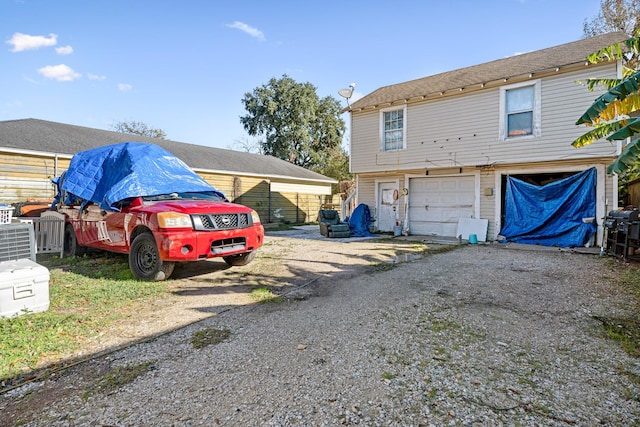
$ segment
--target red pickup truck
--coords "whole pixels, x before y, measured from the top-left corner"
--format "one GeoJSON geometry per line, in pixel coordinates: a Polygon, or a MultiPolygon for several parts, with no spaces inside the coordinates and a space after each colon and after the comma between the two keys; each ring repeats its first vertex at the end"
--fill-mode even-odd
{"type": "Polygon", "coordinates": [[[123,150],[137,152],[142,149],[144,154],[123,154],[119,143],[110,151],[104,147],[77,154],[72,160],[69,170],[54,182],[58,185],[59,192],[54,205],[56,210],[66,215],[65,256],[81,256],[87,247],[128,254],[130,270],[138,280],[163,280],[170,277],[176,263],[196,261],[220,256],[231,266],[245,265],[253,260],[264,239],[264,230],[257,213],[248,207],[228,202],[225,197],[169,153],[161,151],[151,167],[139,165],[148,160],[145,151],[159,150],[159,147],[138,143],[124,143],[129,145],[123,150]],[[96,162],[104,165],[93,180],[86,178],[87,170],[96,170],[96,162]],[[122,170],[136,163],[140,168],[134,168],[134,173],[122,170]],[[97,181],[89,184],[89,189],[85,188],[88,181],[97,181]],[[177,160],[180,173],[175,172],[177,160]],[[145,185],[144,180],[149,180],[151,184],[145,185]]]}

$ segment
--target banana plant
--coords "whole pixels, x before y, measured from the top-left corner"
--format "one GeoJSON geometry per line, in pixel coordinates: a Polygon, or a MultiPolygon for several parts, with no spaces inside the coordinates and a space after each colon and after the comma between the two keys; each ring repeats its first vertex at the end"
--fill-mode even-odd
{"type": "Polygon", "coordinates": [[[640,51],[640,33],[634,37],[630,38],[623,42],[608,46],[588,56],[587,61],[591,63],[598,63],[606,61],[621,60],[623,64],[622,79],[588,79],[586,84],[590,91],[599,86],[603,86],[608,90],[596,99],[593,103],[577,121],[577,125],[583,124],[594,128],[573,141],[572,145],[577,148],[583,147],[603,138],[610,141],[619,140],[632,140],[624,147],[622,152],[614,162],[608,166],[607,173],[621,173],[634,167],[640,157],[640,80],[640,71],[637,70],[638,58],[640,51]]]}

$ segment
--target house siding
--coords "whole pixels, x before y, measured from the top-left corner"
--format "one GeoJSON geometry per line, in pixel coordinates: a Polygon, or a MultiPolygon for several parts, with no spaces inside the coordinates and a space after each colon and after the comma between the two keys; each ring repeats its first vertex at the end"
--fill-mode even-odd
{"type": "Polygon", "coordinates": [[[407,149],[381,153],[379,138],[379,110],[354,113],[352,119],[352,172],[357,173],[413,169],[417,167],[437,168],[508,164],[521,161],[525,158],[533,162],[552,161],[556,159],[583,159],[616,155],[616,144],[599,142],[577,150],[570,145],[573,140],[587,131],[585,127],[574,124],[598,94],[575,82],[592,77],[616,77],[616,65],[586,68],[580,72],[573,72],[541,79],[541,137],[513,139],[505,141],[499,140],[499,121],[500,111],[499,100],[500,88],[495,88],[408,105],[406,117],[407,125],[407,149]]]}
{"type": "Polygon", "coordinates": [[[70,161],[69,159],[59,158],[42,155],[26,155],[19,153],[0,153],[0,203],[9,204],[31,200],[51,200],[55,195],[55,188],[51,181],[59,172],[67,169],[70,161]]]}
{"type": "Polygon", "coordinates": [[[325,203],[325,196],[313,194],[278,192],[273,192],[271,198],[271,222],[294,223],[317,222],[318,213],[323,203],[325,203]]]}

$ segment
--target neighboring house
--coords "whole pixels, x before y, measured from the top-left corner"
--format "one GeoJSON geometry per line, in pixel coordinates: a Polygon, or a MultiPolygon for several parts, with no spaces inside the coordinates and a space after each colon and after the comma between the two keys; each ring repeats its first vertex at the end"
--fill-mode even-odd
{"type": "Polygon", "coordinates": [[[54,188],[50,180],[59,175],[67,168],[74,153],[95,147],[123,142],[143,142],[157,144],[181,159],[216,188],[224,193],[229,200],[249,206],[259,213],[263,222],[315,222],[320,207],[331,199],[331,184],[336,184],[336,180],[300,167],[275,157],[184,143],[33,119],[0,121],[0,203],[16,203],[34,199],[45,200],[54,197],[54,188]]]}
{"type": "MultiPolygon", "coordinates": [[[[574,124],[601,92],[592,92],[577,82],[592,78],[620,78],[622,66],[618,61],[595,65],[587,64],[586,57],[601,48],[629,38],[621,33],[612,33],[558,46],[380,88],[351,104],[348,110],[351,116],[351,171],[357,176],[357,203],[368,204],[378,231],[391,231],[400,224],[407,234],[458,237],[460,219],[487,219],[486,240],[495,240],[506,221],[513,220],[505,210],[505,193],[510,176],[538,186],[563,179],[587,170],[595,170],[595,188],[589,191],[589,197],[596,200],[590,214],[597,221],[599,234],[605,210],[617,207],[617,177],[606,175],[606,166],[619,154],[620,144],[600,141],[581,149],[572,148],[572,141],[590,129],[574,124]]],[[[562,222],[562,208],[553,215],[562,222]]],[[[591,237],[591,243],[602,241],[599,235],[591,237]]],[[[561,191],[574,191],[568,186],[561,191]]]]}

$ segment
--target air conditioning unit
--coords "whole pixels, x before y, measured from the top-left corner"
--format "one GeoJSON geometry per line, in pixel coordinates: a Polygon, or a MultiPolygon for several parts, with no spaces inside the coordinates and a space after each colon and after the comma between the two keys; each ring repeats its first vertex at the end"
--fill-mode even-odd
{"type": "Polygon", "coordinates": [[[18,223],[0,224],[0,261],[8,261],[26,258],[36,261],[36,247],[33,223],[23,222],[25,223],[18,223]]]}

